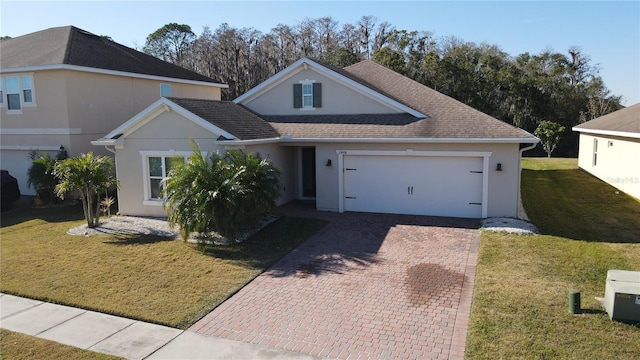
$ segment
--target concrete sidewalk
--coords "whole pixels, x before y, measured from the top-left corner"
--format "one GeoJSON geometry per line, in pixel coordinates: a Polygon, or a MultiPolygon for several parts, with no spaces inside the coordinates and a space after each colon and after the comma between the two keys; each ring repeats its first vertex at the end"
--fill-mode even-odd
{"type": "Polygon", "coordinates": [[[252,344],[209,336],[144,322],[61,305],[53,304],[0,293],[0,328],[22,333],[97,352],[114,355],[130,359],[318,359],[309,355],[252,344]]]}

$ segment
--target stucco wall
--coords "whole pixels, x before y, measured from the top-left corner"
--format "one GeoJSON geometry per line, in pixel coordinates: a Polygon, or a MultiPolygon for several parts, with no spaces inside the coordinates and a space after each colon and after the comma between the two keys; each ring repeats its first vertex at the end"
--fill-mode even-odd
{"type": "Polygon", "coordinates": [[[242,104],[263,115],[303,115],[348,114],[395,113],[399,112],[343,85],[311,69],[298,72],[259,96],[244,102],[242,104]],[[322,83],[322,107],[311,110],[305,109],[297,109],[293,107],[293,85],[308,79],[322,83]]]}
{"type": "Polygon", "coordinates": [[[581,133],[579,143],[579,155],[578,164],[580,168],[626,193],[640,199],[640,139],[627,138],[581,133]],[[594,155],[594,139],[598,140],[597,153],[597,161],[595,165],[593,161],[594,155]]]}
{"type": "MultiPolygon", "coordinates": [[[[172,96],[220,100],[220,88],[208,86],[185,84],[175,82],[140,79],[127,77],[66,70],[46,70],[28,73],[2,74],[3,76],[32,74],[35,106],[23,106],[21,113],[7,113],[6,102],[0,108],[1,125],[0,138],[0,149],[3,169],[7,169],[23,183],[27,183],[24,169],[29,161],[26,157],[17,156],[13,153],[17,147],[23,148],[54,147],[64,146],[71,157],[91,151],[101,155],[114,155],[103,148],[92,146],[90,142],[105,135],[129,119],[160,98],[160,83],[167,83],[172,85],[172,96]]],[[[31,193],[25,188],[25,195],[31,193]]]]}
{"type": "Polygon", "coordinates": [[[358,144],[329,143],[316,145],[316,156],[317,196],[316,205],[318,210],[329,211],[339,211],[338,181],[337,150],[398,150],[403,151],[409,149],[416,151],[463,151],[492,152],[489,162],[488,193],[489,201],[487,211],[488,217],[504,216],[517,217],[518,201],[518,183],[520,167],[519,160],[519,149],[518,144],[388,144],[358,144]],[[497,163],[501,163],[504,171],[495,171],[497,163]],[[325,166],[328,159],[332,160],[333,166],[325,166]]]}
{"type": "MultiPolygon", "coordinates": [[[[208,156],[215,152],[223,153],[228,149],[234,149],[238,147],[226,147],[215,140],[220,136],[210,132],[174,112],[164,112],[127,136],[124,141],[124,147],[116,149],[116,160],[117,176],[121,184],[118,194],[118,208],[120,213],[124,215],[157,216],[166,216],[160,201],[154,204],[145,204],[145,196],[144,185],[147,180],[143,174],[145,164],[142,152],[157,151],[192,152],[189,139],[193,138],[199,146],[201,151],[206,152],[208,156]]],[[[247,152],[259,153],[262,158],[268,158],[278,168],[282,171],[281,197],[280,204],[294,198],[294,183],[292,179],[293,163],[292,149],[279,146],[278,144],[261,144],[237,148],[247,152]]]]}

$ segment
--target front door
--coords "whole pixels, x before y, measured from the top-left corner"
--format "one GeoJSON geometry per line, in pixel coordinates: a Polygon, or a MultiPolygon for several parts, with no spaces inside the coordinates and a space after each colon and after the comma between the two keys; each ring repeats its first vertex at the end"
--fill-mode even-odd
{"type": "Polygon", "coordinates": [[[302,192],[302,198],[316,198],[316,164],[315,147],[304,147],[300,150],[302,151],[301,158],[301,164],[302,192]]]}

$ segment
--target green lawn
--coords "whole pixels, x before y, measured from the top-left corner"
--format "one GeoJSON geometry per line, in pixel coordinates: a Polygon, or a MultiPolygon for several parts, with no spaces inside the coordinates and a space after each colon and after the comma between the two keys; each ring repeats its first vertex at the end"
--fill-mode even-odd
{"type": "Polygon", "coordinates": [[[599,358],[604,359],[636,358],[640,351],[640,327],[611,321],[593,297],[603,297],[607,269],[618,269],[640,271],[640,202],[620,192],[577,168],[577,159],[523,159],[522,190],[523,203],[532,222],[538,226],[542,235],[528,236],[486,232],[482,234],[466,356],[470,359],[508,359],[517,358],[540,359],[550,358],[573,359],[599,358]],[[581,291],[584,314],[572,315],[568,313],[568,293],[571,289],[581,291]]]}
{"type": "Polygon", "coordinates": [[[10,331],[4,329],[0,329],[0,359],[14,359],[55,360],[63,359],[68,360],[117,360],[122,358],[94,352],[61,344],[56,342],[47,340],[10,331]]]}
{"type": "Polygon", "coordinates": [[[16,209],[2,214],[0,268],[2,280],[0,290],[6,293],[128,317],[184,329],[191,325],[325,225],[321,220],[284,217],[271,224],[242,244],[205,249],[180,240],[168,241],[164,238],[152,236],[73,236],[65,234],[67,230],[83,223],[81,208],[76,206],[44,209],[16,209]]]}

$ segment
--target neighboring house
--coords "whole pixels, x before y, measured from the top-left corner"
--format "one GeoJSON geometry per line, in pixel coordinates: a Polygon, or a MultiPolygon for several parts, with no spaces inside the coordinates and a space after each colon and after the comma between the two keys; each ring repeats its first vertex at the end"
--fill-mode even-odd
{"type": "Polygon", "coordinates": [[[611,185],[628,194],[640,199],[640,103],[614,112],[573,127],[573,130],[579,132],[579,156],[578,163],[579,167],[611,185]]]}
{"type": "Polygon", "coordinates": [[[477,218],[518,215],[521,153],[535,145],[539,140],[527,132],[489,116],[371,61],[366,61],[341,69],[303,58],[232,102],[169,98],[161,99],[101,139],[93,142],[116,151],[117,175],[122,185],[119,194],[119,209],[122,214],[162,216],[161,181],[167,175],[175,156],[188,157],[191,152],[188,138],[193,138],[207,154],[235,149],[253,152],[269,160],[282,171],[280,204],[295,199],[314,200],[318,210],[342,212],[355,211],[477,218]]]}
{"type": "Polygon", "coordinates": [[[33,194],[34,190],[27,187],[27,169],[32,165],[28,155],[33,151],[55,153],[63,146],[72,157],[89,151],[112,155],[103,148],[92,147],[90,141],[107,133],[147,107],[162,96],[173,96],[219,100],[221,88],[228,87],[209,78],[160,60],[72,26],[66,26],[41,31],[10,39],[0,41],[0,167],[7,170],[19,180],[20,189],[23,194],[33,194]]]}

